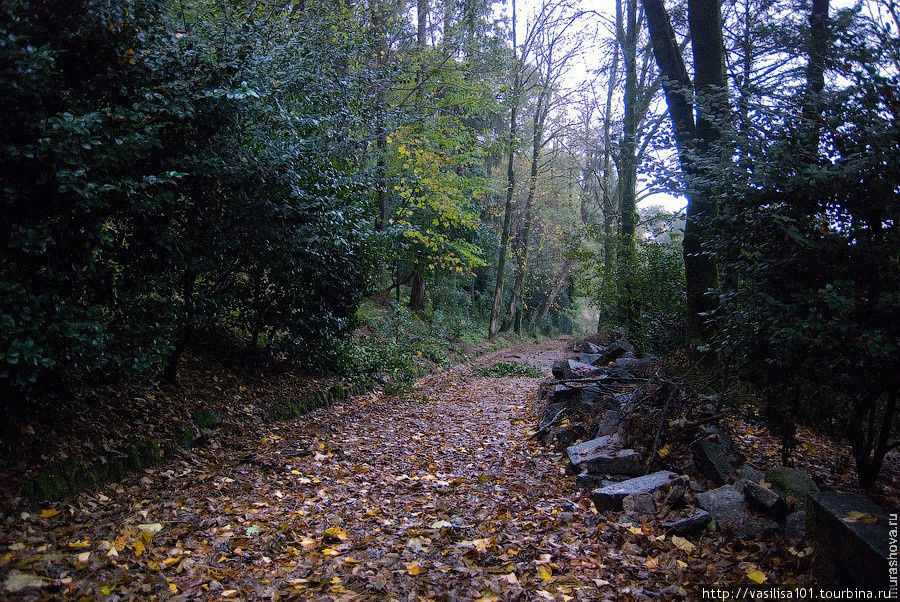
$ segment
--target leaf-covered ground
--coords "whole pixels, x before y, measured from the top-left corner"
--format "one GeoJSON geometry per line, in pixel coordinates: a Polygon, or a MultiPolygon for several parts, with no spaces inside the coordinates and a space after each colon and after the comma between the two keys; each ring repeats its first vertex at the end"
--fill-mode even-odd
{"type": "MultiPolygon", "coordinates": [[[[536,421],[538,379],[525,377],[479,377],[468,365],[425,378],[413,394],[399,398],[361,397],[273,427],[262,438],[227,438],[183,454],[174,462],[66,503],[24,514],[6,525],[0,535],[0,568],[6,595],[18,598],[267,599],[367,600],[580,599],[694,598],[697,583],[746,582],[748,573],[779,584],[791,581],[804,562],[804,551],[787,553],[775,542],[725,543],[715,535],[673,540],[653,525],[634,524],[594,512],[586,492],[575,487],[561,456],[530,438],[536,421]]],[[[486,356],[480,365],[500,359],[535,365],[548,373],[551,362],[562,355],[563,342],[556,340],[486,356]]]]}

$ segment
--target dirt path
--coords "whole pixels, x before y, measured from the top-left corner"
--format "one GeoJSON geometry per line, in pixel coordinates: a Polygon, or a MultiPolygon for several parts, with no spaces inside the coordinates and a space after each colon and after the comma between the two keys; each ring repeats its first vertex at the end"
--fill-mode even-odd
{"type": "MultiPolygon", "coordinates": [[[[586,494],[573,487],[560,456],[529,438],[535,423],[537,378],[482,378],[465,366],[424,379],[414,395],[402,399],[360,398],[273,427],[265,437],[224,448],[215,442],[184,454],[180,460],[69,504],[9,524],[0,536],[0,572],[19,579],[50,578],[43,590],[22,589],[16,597],[96,598],[108,594],[145,599],[261,598],[449,600],[496,599],[623,599],[654,582],[664,598],[684,592],[666,588],[666,581],[678,582],[683,563],[669,567],[651,564],[652,537],[604,520],[593,511],[586,494]]],[[[556,340],[484,356],[480,364],[506,359],[533,364],[547,371],[566,343],[556,340]]]]}

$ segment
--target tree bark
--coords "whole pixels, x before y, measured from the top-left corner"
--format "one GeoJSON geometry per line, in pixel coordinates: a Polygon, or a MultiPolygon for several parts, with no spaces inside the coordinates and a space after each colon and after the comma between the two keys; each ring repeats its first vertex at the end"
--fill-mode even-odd
{"type": "Polygon", "coordinates": [[[512,327],[517,334],[521,334],[522,322],[522,312],[519,307],[527,271],[527,259],[532,217],[532,209],[535,196],[540,164],[544,127],[548,109],[547,105],[550,92],[549,88],[552,68],[552,54],[547,60],[547,67],[546,80],[539,93],[536,105],[533,121],[532,150],[528,190],[523,210],[522,227],[516,239],[515,247],[517,263],[513,288],[507,311],[506,321],[502,329],[506,330],[512,327]]]}
{"type": "Polygon", "coordinates": [[[511,0],[512,6],[512,26],[511,30],[513,61],[512,86],[510,104],[510,120],[508,149],[507,186],[503,222],[501,232],[501,241],[498,258],[496,283],[488,331],[488,339],[492,341],[499,329],[504,288],[505,274],[510,235],[512,203],[515,187],[515,173],[514,169],[515,147],[515,141],[517,130],[517,117],[519,97],[520,78],[517,54],[516,25],[516,0],[511,0]]]}
{"type": "Polygon", "coordinates": [[[829,0],[812,0],[809,18],[810,28],[810,35],[808,43],[807,79],[802,118],[805,137],[804,145],[808,161],[817,162],[819,153],[820,134],[822,113],[821,95],[824,89],[824,80],[825,62],[829,41],[829,0]]]}
{"type": "Polygon", "coordinates": [[[412,276],[410,297],[409,304],[410,309],[416,312],[420,312],[424,311],[425,307],[426,290],[427,284],[425,278],[420,272],[416,271],[412,276]]]}
{"type": "Polygon", "coordinates": [[[637,91],[637,0],[626,0],[626,11],[624,28],[622,21],[622,0],[617,0],[616,8],[617,20],[617,36],[621,45],[625,72],[623,136],[620,147],[619,162],[619,189],[620,195],[617,282],[622,289],[617,309],[620,321],[625,327],[628,338],[638,343],[637,330],[637,302],[632,286],[635,269],[635,230],[637,162],[636,151],[637,119],[636,109],[637,91]]]}
{"type": "Polygon", "coordinates": [[[715,308],[717,300],[709,291],[717,287],[717,272],[714,258],[703,249],[710,237],[709,222],[716,214],[716,201],[712,188],[701,182],[710,182],[710,171],[720,166],[723,155],[720,119],[727,105],[725,98],[725,65],[720,8],[717,0],[689,0],[689,23],[695,70],[694,88],[698,96],[697,123],[694,122],[694,104],[691,98],[691,83],[675,38],[669,17],[661,0],[643,0],[654,53],[662,79],[682,169],[685,175],[688,203],[683,246],[687,301],[687,330],[689,338],[705,340],[709,334],[703,314],[715,308]],[[697,168],[698,163],[707,166],[702,170],[697,168]],[[704,159],[698,162],[695,157],[704,159]]]}

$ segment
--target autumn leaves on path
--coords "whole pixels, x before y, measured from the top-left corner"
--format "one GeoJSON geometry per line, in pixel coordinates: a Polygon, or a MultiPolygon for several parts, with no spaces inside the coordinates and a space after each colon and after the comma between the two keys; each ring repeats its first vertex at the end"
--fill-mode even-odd
{"type": "MultiPolygon", "coordinates": [[[[143,476],[17,520],[0,535],[1,574],[6,573],[5,595],[68,598],[134,594],[141,599],[267,599],[302,598],[328,600],[407,599],[615,599],[647,584],[648,568],[637,542],[641,532],[598,527],[603,518],[592,511],[588,497],[573,487],[559,455],[531,439],[539,378],[484,378],[465,366],[424,379],[413,394],[401,398],[359,397],[290,422],[273,425],[269,432],[217,440],[143,476]]],[[[559,339],[482,358],[481,364],[502,359],[532,364],[549,373],[550,362],[562,355],[559,339]]]]}

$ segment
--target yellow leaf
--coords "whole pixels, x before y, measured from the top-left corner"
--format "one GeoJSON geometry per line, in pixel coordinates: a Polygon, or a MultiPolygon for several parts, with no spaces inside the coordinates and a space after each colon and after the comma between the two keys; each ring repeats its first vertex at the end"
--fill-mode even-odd
{"type": "Polygon", "coordinates": [[[848,523],[860,522],[872,524],[877,523],[878,519],[877,517],[871,514],[853,510],[847,514],[842,520],[848,523]]]}
{"type": "Polygon", "coordinates": [[[90,543],[90,539],[85,539],[81,541],[72,542],[68,544],[69,547],[79,549],[83,549],[89,547],[90,543]]]}
{"type": "Polygon", "coordinates": [[[544,582],[549,583],[553,580],[552,573],[552,568],[548,565],[541,565],[538,569],[539,576],[544,582]]]}
{"type": "Polygon", "coordinates": [[[133,541],[132,546],[136,557],[140,557],[144,552],[146,548],[144,544],[141,540],[138,540],[134,542],[133,541]]]}
{"type": "Polygon", "coordinates": [[[336,556],[340,554],[340,552],[332,548],[326,548],[322,550],[322,554],[326,556],[336,556]]]}
{"type": "Polygon", "coordinates": [[[660,458],[664,458],[668,455],[669,455],[671,451],[670,446],[667,444],[660,448],[657,452],[660,458]]]}
{"type": "Polygon", "coordinates": [[[166,558],[163,562],[163,565],[168,566],[172,564],[178,563],[181,559],[180,557],[168,557],[170,558],[166,558]]]}
{"type": "Polygon", "coordinates": [[[681,560],[676,560],[676,564],[681,568],[685,568],[689,565],[687,563],[681,560]]]}
{"type": "Polygon", "coordinates": [[[692,553],[696,550],[696,546],[688,540],[676,535],[671,537],[671,540],[676,547],[688,553],[692,553]]]}
{"type": "Polygon", "coordinates": [[[643,531],[638,527],[631,525],[627,527],[628,531],[636,535],[642,535],[643,531]]]}
{"type": "Polygon", "coordinates": [[[346,531],[339,527],[335,526],[330,528],[325,531],[325,535],[330,538],[335,539],[341,541],[347,541],[348,536],[346,531]]]}
{"type": "Polygon", "coordinates": [[[420,567],[418,562],[414,561],[406,564],[407,571],[410,575],[415,576],[420,573],[420,567]]]}
{"type": "Polygon", "coordinates": [[[453,528],[453,524],[445,520],[434,521],[429,527],[432,529],[453,528]]]}
{"type": "Polygon", "coordinates": [[[170,582],[168,587],[170,591],[170,592],[178,594],[178,589],[176,585],[177,584],[171,583],[170,582]]]}
{"type": "Polygon", "coordinates": [[[755,567],[754,569],[747,572],[747,577],[752,581],[757,584],[762,584],[766,579],[765,573],[755,567]]]}
{"type": "Polygon", "coordinates": [[[39,515],[42,518],[51,518],[59,514],[61,512],[58,510],[49,508],[41,511],[39,515]]]}
{"type": "Polygon", "coordinates": [[[644,564],[647,568],[656,569],[659,565],[659,561],[658,557],[648,557],[644,564]]]}

